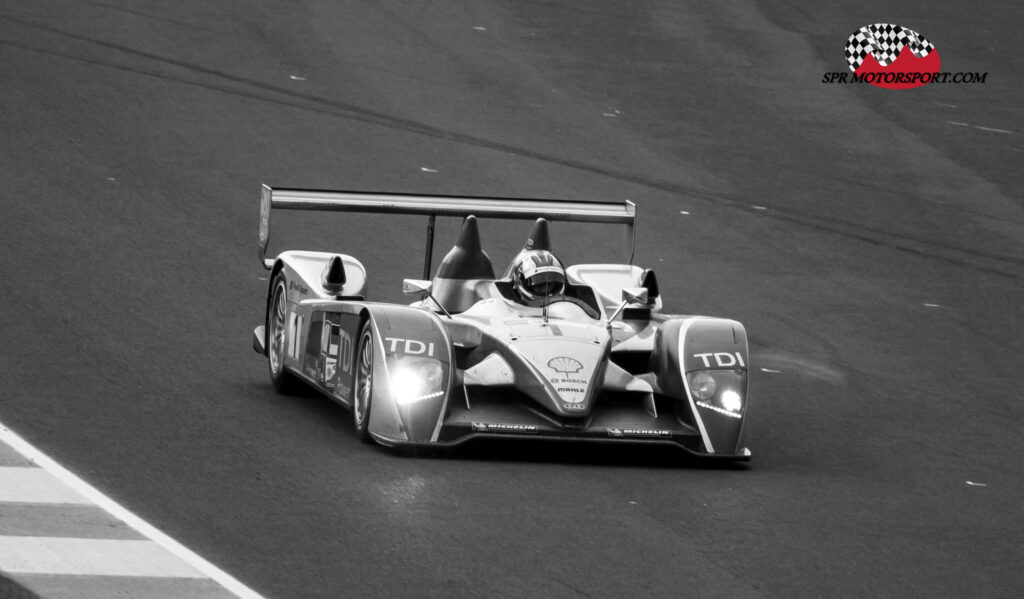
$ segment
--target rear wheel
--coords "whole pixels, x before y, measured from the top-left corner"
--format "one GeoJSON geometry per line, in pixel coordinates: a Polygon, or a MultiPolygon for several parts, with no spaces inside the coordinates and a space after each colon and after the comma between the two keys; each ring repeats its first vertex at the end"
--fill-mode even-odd
{"type": "Polygon", "coordinates": [[[357,347],[354,389],[352,408],[354,426],[357,438],[366,443],[371,443],[372,439],[369,433],[368,426],[372,402],[373,380],[373,336],[371,323],[367,321],[362,327],[357,347]]]}
{"type": "Polygon", "coordinates": [[[288,343],[287,316],[287,284],[284,274],[279,274],[273,279],[271,299],[268,309],[266,327],[269,369],[272,384],[280,393],[289,393],[294,391],[298,383],[296,378],[284,368],[286,347],[288,343]]]}

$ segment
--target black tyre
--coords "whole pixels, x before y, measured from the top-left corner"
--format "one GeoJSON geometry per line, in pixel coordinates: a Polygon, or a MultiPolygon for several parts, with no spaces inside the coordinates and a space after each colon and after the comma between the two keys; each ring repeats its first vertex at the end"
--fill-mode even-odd
{"type": "Polygon", "coordinates": [[[373,336],[371,323],[367,321],[363,326],[360,333],[355,358],[355,377],[352,410],[354,427],[357,438],[366,443],[372,443],[373,441],[368,429],[369,418],[372,405],[373,385],[373,336]]]}
{"type": "Polygon", "coordinates": [[[299,384],[297,378],[287,371],[284,366],[285,355],[288,345],[287,304],[287,284],[285,276],[280,273],[273,280],[267,314],[266,331],[266,341],[271,382],[278,391],[286,394],[294,392],[299,384]]]}

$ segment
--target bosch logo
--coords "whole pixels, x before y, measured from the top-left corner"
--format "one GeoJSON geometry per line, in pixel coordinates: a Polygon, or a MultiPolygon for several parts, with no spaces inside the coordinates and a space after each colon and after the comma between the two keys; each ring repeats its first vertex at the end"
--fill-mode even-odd
{"type": "Polygon", "coordinates": [[[547,365],[555,371],[567,375],[575,374],[576,373],[583,369],[583,364],[573,358],[567,357],[556,357],[548,361],[547,365]]]}

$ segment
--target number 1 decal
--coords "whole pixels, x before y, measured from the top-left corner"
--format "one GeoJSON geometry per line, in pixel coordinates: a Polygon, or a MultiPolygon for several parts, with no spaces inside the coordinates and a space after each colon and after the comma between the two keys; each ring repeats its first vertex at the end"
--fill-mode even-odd
{"type": "Polygon", "coordinates": [[[292,313],[289,324],[288,354],[293,359],[298,359],[300,346],[298,339],[300,333],[302,329],[303,317],[295,313],[292,313]]]}

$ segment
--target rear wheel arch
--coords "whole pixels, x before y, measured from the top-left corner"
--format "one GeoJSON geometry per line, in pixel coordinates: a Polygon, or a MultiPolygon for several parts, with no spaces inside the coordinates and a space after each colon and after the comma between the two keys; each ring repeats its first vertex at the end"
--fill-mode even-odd
{"type": "MultiPolygon", "coordinates": [[[[276,277],[283,269],[284,264],[282,260],[277,259],[267,279],[270,283],[268,286],[268,291],[266,301],[265,322],[269,321],[269,317],[274,290],[274,282],[276,277]]],[[[266,347],[269,347],[269,331],[265,331],[265,339],[266,347]]]]}
{"type": "Polygon", "coordinates": [[[268,368],[273,386],[281,393],[288,394],[294,392],[299,385],[298,378],[288,371],[285,365],[288,337],[287,286],[287,279],[285,274],[279,270],[271,280],[265,328],[268,368]],[[281,303],[280,309],[277,302],[281,303]]]}

